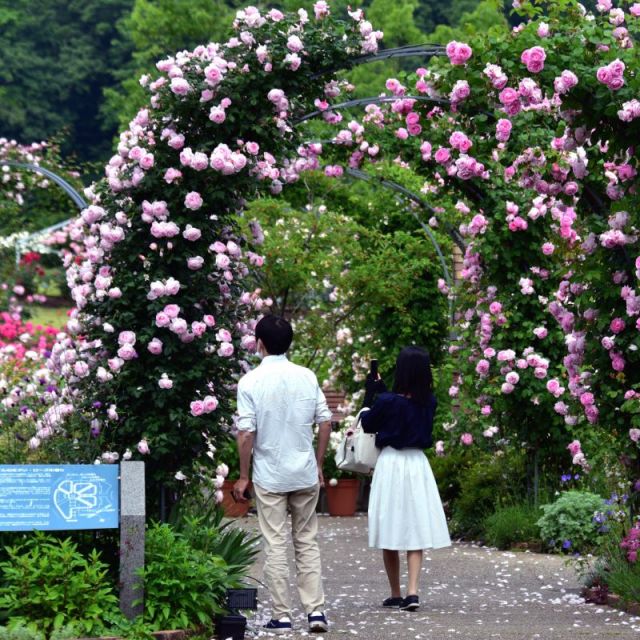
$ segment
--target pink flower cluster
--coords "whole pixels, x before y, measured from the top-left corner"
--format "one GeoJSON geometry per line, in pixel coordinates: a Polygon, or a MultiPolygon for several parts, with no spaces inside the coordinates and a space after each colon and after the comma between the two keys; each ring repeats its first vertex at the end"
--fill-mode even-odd
{"type": "Polygon", "coordinates": [[[580,466],[587,472],[591,469],[581,448],[581,444],[579,440],[573,440],[567,447],[572,457],[572,464],[580,466]]]}
{"type": "Polygon", "coordinates": [[[620,548],[627,550],[627,558],[629,562],[633,564],[637,561],[638,555],[638,551],[640,548],[640,522],[637,521],[620,543],[620,548]]]}
{"type": "Polygon", "coordinates": [[[543,47],[539,46],[535,46],[525,50],[521,55],[521,62],[526,65],[528,71],[532,73],[539,73],[544,67],[544,63],[546,59],[546,53],[543,47]]]}
{"type": "Polygon", "coordinates": [[[455,41],[450,41],[446,47],[446,53],[452,65],[463,65],[472,57],[472,49],[468,44],[455,41]]]}
{"type": "Polygon", "coordinates": [[[610,89],[614,91],[621,89],[625,83],[624,75],[625,65],[621,60],[617,59],[607,65],[599,68],[596,73],[596,77],[599,82],[606,85],[610,89]]]}

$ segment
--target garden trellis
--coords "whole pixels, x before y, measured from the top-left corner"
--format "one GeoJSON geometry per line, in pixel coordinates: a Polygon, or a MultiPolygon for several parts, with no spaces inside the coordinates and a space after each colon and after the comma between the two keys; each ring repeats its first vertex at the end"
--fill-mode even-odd
{"type": "MultiPolygon", "coordinates": [[[[592,19],[572,0],[551,3],[544,17],[537,1],[518,3],[529,20],[508,34],[481,33],[468,43],[452,42],[445,49],[428,46],[376,53],[380,35],[359,10],[350,12],[348,22],[333,19],[326,3],[317,2],[314,16],[248,9],[237,13],[235,38],[176,54],[158,62],[158,78],[141,78],[152,97],[124,133],[82,217],[86,260],[70,266],[69,281],[78,310],[69,327],[76,338],[67,335],[54,349],[52,361],[83,400],[78,410],[99,434],[105,447],[121,454],[128,446],[149,459],[150,476],[198,474],[200,462],[214,457],[218,432],[231,424],[232,381],[246,366],[244,350],[253,348],[253,320],[270,302],[242,286],[249,271],[263,262],[256,248],[262,233],[254,226],[253,239],[243,237],[237,221],[247,202],[263,193],[277,194],[307,171],[322,169],[329,176],[377,180],[431,213],[434,230],[418,219],[446,266],[439,238],[464,246],[463,284],[456,289],[458,341],[450,347],[458,377],[448,393],[460,401],[465,424],[450,433],[464,444],[499,448],[500,436],[515,440],[557,465],[568,441],[605,419],[621,447],[634,455],[640,421],[635,324],[640,312],[631,250],[637,241],[637,156],[629,141],[638,137],[637,53],[628,35],[637,29],[638,12],[603,9],[592,19]],[[384,97],[349,100],[350,85],[335,74],[360,62],[419,54],[432,61],[401,80],[389,78],[384,97]],[[328,145],[311,141],[302,122],[317,116],[339,129],[328,145]],[[423,180],[420,197],[385,171],[406,169],[423,180]],[[363,116],[341,125],[343,109],[363,109],[363,116]],[[594,202],[602,213],[592,216],[594,202]]],[[[585,455],[573,446],[573,461],[587,467],[585,455]]],[[[446,276],[441,285],[444,294],[454,295],[446,276]]]]}

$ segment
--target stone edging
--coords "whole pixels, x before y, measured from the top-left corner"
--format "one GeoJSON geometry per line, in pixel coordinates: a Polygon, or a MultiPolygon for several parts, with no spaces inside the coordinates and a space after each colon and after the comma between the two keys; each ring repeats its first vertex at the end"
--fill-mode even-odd
{"type": "MultiPolygon", "coordinates": [[[[606,603],[602,603],[608,606],[625,612],[634,616],[640,616],[640,603],[634,602],[625,603],[621,597],[615,594],[607,594],[606,599],[606,603]]],[[[588,601],[590,601],[590,596],[596,596],[596,590],[591,588],[585,588],[582,592],[583,597],[588,601]]]]}
{"type": "MultiPolygon", "coordinates": [[[[194,633],[182,630],[164,630],[150,633],[157,640],[185,640],[188,636],[194,633]]],[[[77,640],[124,640],[117,636],[108,636],[110,637],[94,638],[80,638],[77,640]]]]}

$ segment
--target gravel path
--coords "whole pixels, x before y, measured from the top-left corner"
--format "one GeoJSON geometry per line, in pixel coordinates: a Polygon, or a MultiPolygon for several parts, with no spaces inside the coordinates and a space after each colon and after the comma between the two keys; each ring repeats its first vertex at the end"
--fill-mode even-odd
{"type": "MultiPolygon", "coordinates": [[[[568,640],[625,638],[640,638],[640,619],[607,607],[584,603],[579,594],[579,586],[574,573],[561,557],[527,552],[503,552],[485,547],[456,543],[451,548],[426,553],[421,584],[421,608],[414,613],[383,609],[380,602],[389,595],[380,553],[367,547],[367,517],[335,518],[320,516],[320,539],[330,632],[326,638],[345,638],[414,640],[431,639],[568,640]]],[[[260,626],[270,618],[269,593],[259,588],[259,610],[250,621],[246,637],[271,637],[260,626]]],[[[278,636],[285,638],[309,638],[304,613],[301,609],[292,579],[294,609],[293,632],[278,636]]],[[[257,519],[251,516],[238,521],[244,528],[257,529],[257,519]]],[[[254,577],[262,578],[262,558],[254,566],[254,577]]]]}

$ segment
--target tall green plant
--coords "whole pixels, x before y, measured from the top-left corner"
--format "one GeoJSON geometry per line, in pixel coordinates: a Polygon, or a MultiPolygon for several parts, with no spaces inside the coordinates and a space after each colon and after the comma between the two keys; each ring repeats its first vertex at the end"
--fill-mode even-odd
{"type": "Polygon", "coordinates": [[[200,550],[192,545],[186,536],[177,532],[169,524],[153,524],[147,531],[145,557],[145,567],[138,572],[144,583],[144,621],[151,630],[173,628],[190,629],[204,625],[210,627],[215,616],[224,611],[224,597],[228,584],[226,563],[222,558],[200,550]]]}
{"type": "Polygon", "coordinates": [[[0,597],[0,610],[6,610],[13,623],[24,623],[28,628],[48,635],[72,622],[78,631],[93,636],[100,635],[108,625],[120,618],[117,599],[108,574],[108,566],[100,560],[100,552],[93,550],[86,556],[79,553],[77,545],[69,539],[60,539],[37,532],[18,545],[5,548],[9,558],[0,564],[0,573],[3,577],[3,588],[0,597]]]}

